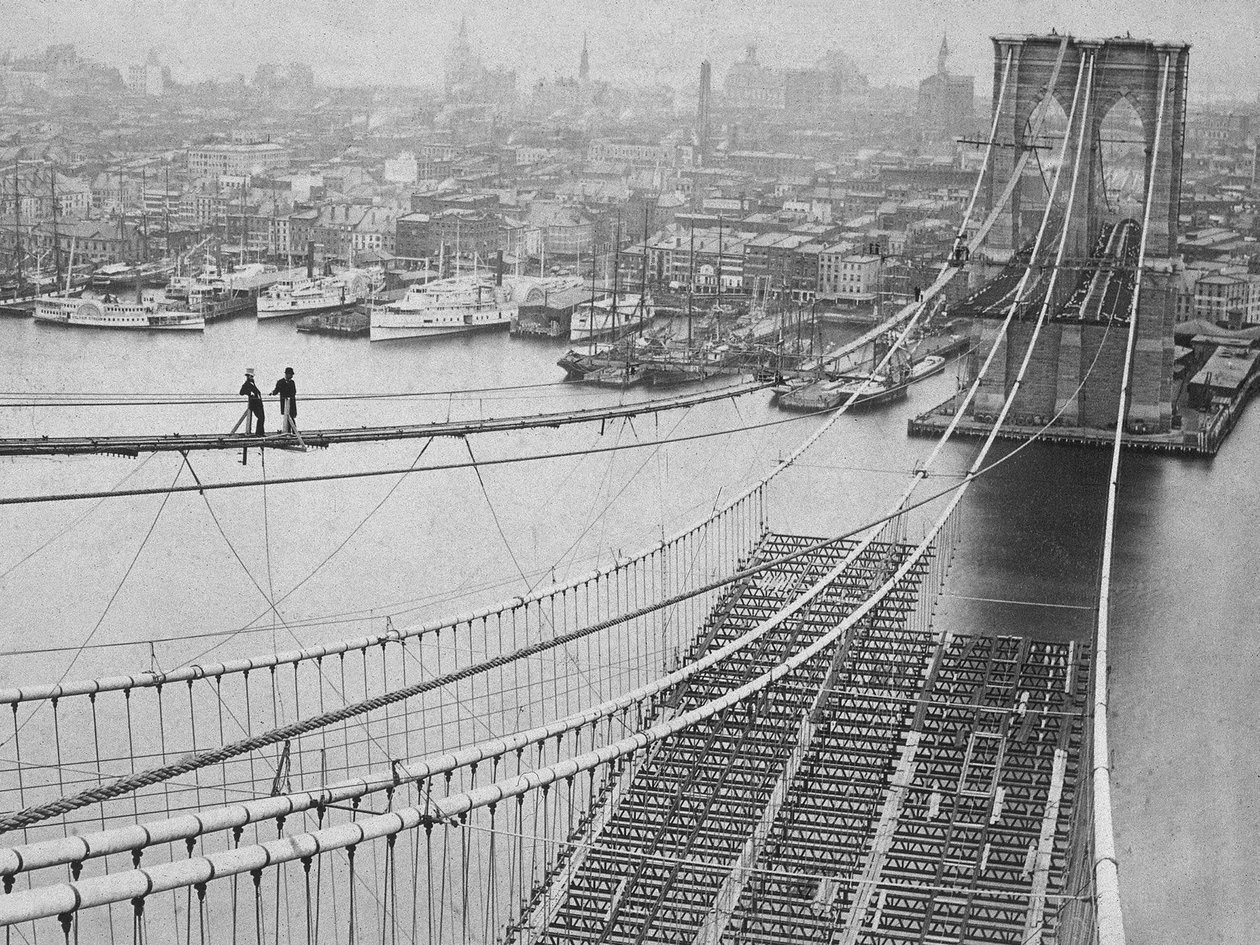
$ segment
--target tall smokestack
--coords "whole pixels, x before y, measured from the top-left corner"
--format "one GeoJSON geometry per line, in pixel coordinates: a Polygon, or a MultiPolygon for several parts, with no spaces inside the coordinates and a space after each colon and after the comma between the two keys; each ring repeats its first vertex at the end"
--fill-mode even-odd
{"type": "Polygon", "coordinates": [[[706,166],[709,162],[709,157],[711,130],[711,65],[707,59],[701,62],[700,73],[699,94],[696,125],[696,133],[701,165],[706,166]]]}
{"type": "Polygon", "coordinates": [[[315,245],[314,241],[308,240],[307,245],[306,257],[307,273],[308,279],[313,278],[314,270],[315,245]]]}
{"type": "Polygon", "coordinates": [[[496,252],[496,273],[495,282],[496,286],[501,286],[503,279],[503,252],[501,249],[496,252]]]}

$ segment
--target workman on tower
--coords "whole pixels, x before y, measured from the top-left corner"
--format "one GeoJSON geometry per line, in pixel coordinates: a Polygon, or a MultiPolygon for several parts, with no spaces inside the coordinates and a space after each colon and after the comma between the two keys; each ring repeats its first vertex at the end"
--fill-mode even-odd
{"type": "Polygon", "coordinates": [[[282,433],[296,433],[296,427],[295,419],[297,415],[296,396],[296,387],[293,379],[294,371],[292,367],[286,367],[282,378],[278,379],[271,393],[273,395],[279,395],[280,410],[282,418],[282,433]]]}

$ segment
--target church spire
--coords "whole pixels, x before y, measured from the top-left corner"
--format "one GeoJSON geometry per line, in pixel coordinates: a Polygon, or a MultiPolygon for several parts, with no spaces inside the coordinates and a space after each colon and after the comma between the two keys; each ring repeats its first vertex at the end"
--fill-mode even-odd
{"type": "Polygon", "coordinates": [[[938,74],[945,74],[947,71],[947,61],[950,51],[947,42],[947,38],[943,33],[942,42],[938,54],[938,74]]]}
{"type": "Polygon", "coordinates": [[[579,71],[579,80],[585,82],[589,80],[589,59],[587,35],[584,32],[579,71]]]}

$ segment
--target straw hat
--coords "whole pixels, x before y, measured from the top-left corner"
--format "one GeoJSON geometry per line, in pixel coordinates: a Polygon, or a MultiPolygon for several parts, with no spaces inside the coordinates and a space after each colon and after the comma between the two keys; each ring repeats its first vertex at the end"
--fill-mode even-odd
{"type": "Polygon", "coordinates": [[[251,367],[245,369],[245,375],[252,377],[255,375],[255,369],[251,367]]]}

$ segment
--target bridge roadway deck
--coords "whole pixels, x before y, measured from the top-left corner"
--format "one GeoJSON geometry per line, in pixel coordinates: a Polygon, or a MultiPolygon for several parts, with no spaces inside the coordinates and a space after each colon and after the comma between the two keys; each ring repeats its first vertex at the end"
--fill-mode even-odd
{"type": "Polygon", "coordinates": [[[135,456],[141,453],[221,450],[265,446],[276,448],[325,448],[333,445],[377,441],[439,437],[461,437],[475,434],[559,426],[648,415],[736,397],[770,387],[770,382],[756,381],[703,390],[683,395],[601,407],[517,416],[409,424],[301,431],[299,436],[277,433],[261,437],[242,433],[210,433],[60,437],[0,438],[0,456],[22,456],[96,454],[135,456]]]}
{"type": "MultiPolygon", "coordinates": [[[[1072,881],[1069,833],[1079,788],[1090,661],[1088,647],[1018,637],[954,636],[940,643],[922,619],[912,617],[925,580],[920,570],[832,649],[763,694],[754,705],[735,707],[706,727],[663,745],[638,770],[605,824],[556,889],[535,891],[534,904],[553,903],[529,934],[519,926],[509,940],[558,945],[580,942],[832,943],[1024,943],[1056,931],[1056,903],[1072,881]]],[[[674,695],[666,711],[677,712],[740,684],[842,620],[870,584],[902,560],[909,546],[874,544],[840,582],[751,652],[717,666],[674,695]]],[[[847,552],[839,546],[778,568],[733,588],[713,610],[698,650],[716,648],[762,619],[847,552]]],[[[769,534],[757,554],[762,559],[795,550],[808,539],[769,534]]]]}

